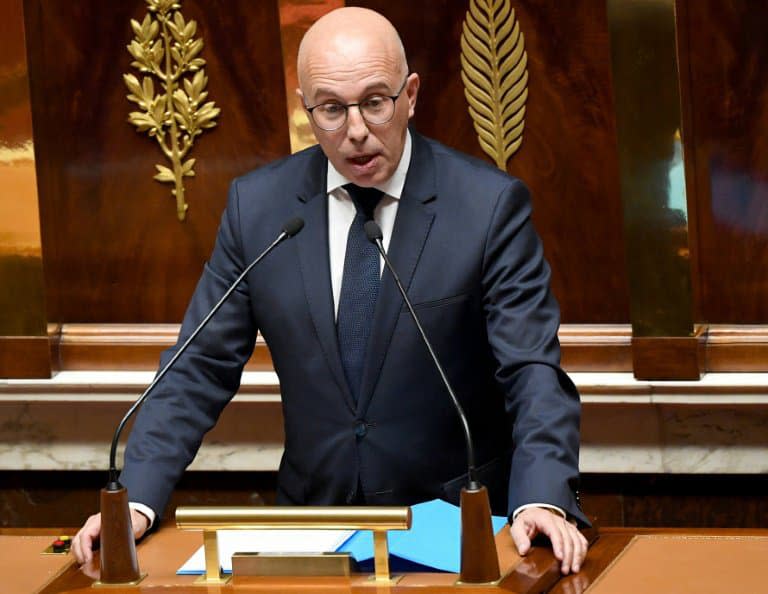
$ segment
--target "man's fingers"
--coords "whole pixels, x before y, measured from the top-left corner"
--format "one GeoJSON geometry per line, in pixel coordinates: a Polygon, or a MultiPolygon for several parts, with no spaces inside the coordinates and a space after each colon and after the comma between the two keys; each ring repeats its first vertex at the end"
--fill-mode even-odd
{"type": "Polygon", "coordinates": [[[576,529],[577,539],[577,550],[574,556],[573,572],[577,572],[580,570],[587,553],[588,549],[588,542],[584,535],[576,529]]]}
{"type": "Polygon", "coordinates": [[[567,522],[566,522],[561,519],[556,519],[556,526],[562,540],[561,572],[564,574],[570,573],[574,558],[574,552],[575,546],[574,539],[574,535],[569,531],[567,522]]]}
{"type": "Polygon", "coordinates": [[[531,546],[531,540],[535,535],[535,525],[530,524],[518,516],[510,528],[510,532],[514,543],[520,555],[524,555],[527,554],[531,546]]]}
{"type": "Polygon", "coordinates": [[[511,528],[511,534],[519,553],[524,556],[530,549],[531,538],[540,532],[547,536],[551,542],[553,553],[560,563],[562,573],[566,574],[579,571],[586,555],[588,544],[583,535],[578,531],[577,527],[564,519],[542,508],[528,508],[518,515],[511,528]]]}
{"type": "Polygon", "coordinates": [[[131,509],[131,520],[134,537],[137,540],[142,537],[149,527],[149,519],[142,513],[135,509],[131,509]]]}
{"type": "Polygon", "coordinates": [[[564,554],[564,558],[562,559],[561,570],[564,574],[571,572],[578,572],[580,569],[587,552],[588,544],[585,538],[578,530],[576,526],[568,522],[563,522],[564,554]]]}
{"type": "Polygon", "coordinates": [[[101,521],[100,514],[96,514],[89,517],[87,521],[73,539],[72,546],[72,551],[78,563],[82,564],[89,563],[93,557],[93,551],[94,541],[97,540],[100,534],[101,521]]]}
{"type": "MultiPolygon", "coordinates": [[[[73,538],[71,551],[80,565],[88,563],[92,560],[94,543],[99,539],[101,527],[101,514],[95,514],[90,516],[83,526],[73,538]]],[[[135,510],[131,510],[131,520],[134,536],[137,539],[144,535],[149,526],[149,519],[143,514],[135,510]]]]}

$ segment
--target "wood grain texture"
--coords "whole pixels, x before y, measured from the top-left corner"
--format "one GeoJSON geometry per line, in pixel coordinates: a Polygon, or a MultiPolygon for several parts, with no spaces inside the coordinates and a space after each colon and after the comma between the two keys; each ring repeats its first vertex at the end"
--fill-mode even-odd
{"type": "Polygon", "coordinates": [[[768,121],[768,38],[765,34],[765,25],[768,20],[768,4],[740,0],[732,2],[677,0],[684,10],[678,10],[683,41],[681,65],[687,64],[689,71],[681,73],[683,83],[690,87],[682,93],[689,100],[683,104],[684,121],[691,122],[685,137],[691,141],[695,195],[689,197],[690,220],[697,224],[693,249],[698,275],[695,281],[699,319],[726,324],[760,324],[768,320],[768,301],[765,297],[765,288],[768,284],[768,268],[762,264],[768,259],[768,121]]]}
{"type": "Polygon", "coordinates": [[[699,380],[706,369],[706,327],[698,327],[693,336],[633,337],[632,342],[633,370],[635,378],[639,380],[699,380]]]}
{"type": "MultiPolygon", "coordinates": [[[[564,323],[624,323],[629,321],[628,287],[623,242],[622,221],[605,0],[580,0],[564,3],[551,0],[517,0],[512,3],[523,32],[528,55],[529,87],[524,138],[521,148],[509,162],[508,171],[524,180],[531,190],[534,209],[533,219],[544,243],[545,253],[552,268],[552,286],[561,306],[564,323]]],[[[468,2],[438,0],[415,12],[410,3],[379,0],[346,2],[372,8],[387,16],[401,33],[412,71],[419,72],[422,84],[413,124],[419,131],[492,164],[479,147],[468,111],[460,74],[460,32],[468,2]]]]}
{"type": "MultiPolygon", "coordinates": [[[[178,324],[61,324],[51,326],[49,337],[52,345],[52,356],[59,370],[152,370],[157,368],[161,352],[175,343],[179,329],[178,324]]],[[[559,332],[563,367],[569,371],[628,371],[632,370],[631,333],[628,325],[562,325],[559,332]]],[[[250,371],[273,371],[271,356],[263,338],[259,335],[253,355],[245,367],[250,371]]]]}
{"type": "Polygon", "coordinates": [[[188,219],[183,225],[176,220],[174,202],[167,185],[154,181],[155,165],[164,159],[154,141],[136,132],[126,119],[133,106],[127,100],[121,74],[131,72],[131,58],[125,47],[132,37],[130,18],[142,20],[147,10],[144,2],[104,2],[97,0],[69,3],[46,0],[30,0],[25,7],[41,209],[41,218],[50,321],[103,322],[178,322],[211,250],[231,179],[289,152],[277,6],[275,2],[208,0],[186,0],[181,4],[184,17],[198,21],[198,36],[203,37],[209,96],[222,110],[218,126],[201,137],[190,155],[196,158],[196,177],[187,179],[188,219]]]}
{"type": "Polygon", "coordinates": [[[51,351],[48,337],[22,336],[0,336],[0,378],[50,378],[52,369],[51,362],[51,351]]]}

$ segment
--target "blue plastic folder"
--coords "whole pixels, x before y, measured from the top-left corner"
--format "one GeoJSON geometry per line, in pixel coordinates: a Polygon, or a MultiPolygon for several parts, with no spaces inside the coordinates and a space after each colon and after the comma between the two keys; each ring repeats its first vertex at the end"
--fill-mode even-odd
{"type": "MultiPolygon", "coordinates": [[[[412,525],[410,530],[394,530],[388,532],[391,571],[401,571],[436,570],[455,573],[460,571],[461,520],[459,507],[441,500],[434,500],[411,506],[412,514],[412,525]]],[[[356,560],[363,571],[373,571],[373,537],[371,531],[358,531],[339,548],[339,552],[349,552],[356,560]]],[[[507,517],[492,516],[493,530],[496,534],[507,522],[507,517]]]]}

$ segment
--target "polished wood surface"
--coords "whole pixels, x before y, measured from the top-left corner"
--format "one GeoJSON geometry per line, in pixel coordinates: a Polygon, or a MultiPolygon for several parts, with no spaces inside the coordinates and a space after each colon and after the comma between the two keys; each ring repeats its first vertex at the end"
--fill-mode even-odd
{"type": "Polygon", "coordinates": [[[32,119],[22,0],[4,0],[0,5],[0,378],[17,377],[51,377],[50,358],[45,345],[40,344],[39,337],[45,342],[46,322],[45,294],[34,151],[32,119]]]}
{"type": "MultiPolygon", "coordinates": [[[[537,546],[523,559],[509,552],[513,546],[505,529],[496,538],[505,554],[500,552],[503,568],[510,572],[498,587],[483,587],[461,586],[459,592],[548,592],[552,594],[580,594],[612,574],[606,572],[627,549],[635,536],[664,540],[666,546],[677,546],[681,539],[688,538],[707,548],[703,553],[700,546],[687,550],[683,558],[678,555],[652,566],[644,565],[637,569],[641,575],[625,575],[623,584],[630,587],[639,583],[642,577],[650,577],[661,583],[665,574],[671,578],[681,572],[718,569],[735,591],[753,591],[740,588],[745,584],[742,565],[755,550],[755,545],[763,548],[768,537],[768,530],[708,529],[681,529],[601,528],[599,537],[593,541],[581,572],[562,577],[548,547],[537,546]],[[728,558],[735,562],[727,568],[713,556],[712,545],[719,541],[728,549],[728,558]]],[[[20,578],[23,569],[38,570],[33,586],[48,594],[63,592],[92,592],[91,585],[98,574],[98,554],[95,562],[81,569],[76,567],[72,558],[54,558],[53,562],[40,557],[39,552],[50,540],[50,536],[40,536],[40,531],[0,530],[0,563],[13,563],[12,577],[20,578]],[[46,562],[53,567],[45,573],[39,570],[46,562]]],[[[279,592],[294,591],[361,592],[382,591],[394,593],[412,591],[435,593],[452,589],[456,576],[452,574],[432,574],[416,573],[406,575],[394,585],[376,587],[364,577],[340,578],[238,578],[223,586],[209,586],[207,591],[226,592],[279,592]]],[[[137,587],[116,588],[114,592],[189,592],[193,587],[194,576],[176,576],[175,571],[202,543],[201,535],[168,528],[151,535],[138,546],[139,561],[148,575],[137,587]]],[[[651,547],[645,550],[652,556],[659,553],[651,547]]],[[[752,569],[751,580],[760,567],[756,564],[752,569]]],[[[48,535],[55,536],[58,532],[52,529],[48,535]]],[[[705,588],[698,592],[715,592],[705,588]]]]}
{"type": "Polygon", "coordinates": [[[51,357],[49,339],[45,337],[25,336],[0,336],[0,378],[51,378],[51,357]]]}
{"type": "Polygon", "coordinates": [[[727,324],[763,324],[768,318],[768,301],[765,297],[765,288],[768,284],[768,268],[761,264],[768,258],[768,187],[765,182],[765,172],[768,168],[768,103],[764,100],[768,86],[768,39],[764,34],[768,11],[767,3],[742,0],[725,3],[714,0],[678,0],[680,46],[689,70],[682,72],[684,114],[688,111],[690,156],[693,165],[694,193],[689,196],[689,210],[696,235],[692,254],[697,261],[698,277],[694,282],[698,299],[698,319],[727,324]]]}
{"type": "MultiPolygon", "coordinates": [[[[89,0],[74,5],[45,0],[26,2],[28,39],[37,148],[46,279],[50,322],[177,323],[211,249],[230,178],[290,152],[277,2],[184,0],[182,9],[187,18],[195,19],[204,42],[210,97],[223,110],[218,123],[194,148],[197,176],[187,182],[188,221],[178,223],[166,185],[151,180],[160,157],[156,146],[125,122],[131,108],[120,75],[131,70],[126,45],[131,38],[130,19],[144,17],[144,3],[107,3],[89,0]]],[[[530,76],[525,138],[521,150],[510,162],[509,171],[525,180],[533,191],[534,217],[553,271],[553,288],[561,304],[565,323],[629,323],[609,67],[604,1],[584,0],[569,4],[528,0],[514,3],[527,45],[530,76]]],[[[466,3],[441,1],[415,12],[409,3],[373,0],[359,3],[382,11],[402,31],[412,68],[423,76],[415,128],[483,159],[468,113],[459,72],[459,39],[466,3]]]]}
{"type": "Polygon", "coordinates": [[[645,594],[649,592],[661,592],[671,587],[680,594],[717,594],[734,590],[745,592],[760,592],[766,589],[764,562],[768,552],[768,536],[740,535],[719,536],[715,535],[665,534],[661,535],[639,535],[633,539],[605,572],[594,581],[591,590],[594,594],[611,594],[620,591],[624,594],[645,594]]]}
{"type": "Polygon", "coordinates": [[[690,336],[663,336],[659,337],[641,336],[635,336],[632,340],[633,366],[634,377],[639,380],[699,380],[706,370],[705,349],[707,334],[707,327],[700,327],[690,336]]]}
{"type": "MultiPolygon", "coordinates": [[[[74,324],[51,325],[49,333],[52,360],[57,370],[155,370],[162,351],[175,343],[179,328],[178,324],[74,324]]],[[[633,370],[633,341],[629,324],[562,324],[558,332],[561,348],[561,363],[568,372],[624,372],[633,370]]],[[[768,372],[768,325],[733,325],[719,324],[708,326],[705,336],[696,341],[695,365],[703,372],[768,372]]],[[[251,371],[273,371],[272,361],[266,343],[259,337],[253,354],[245,369],[251,371]]],[[[18,352],[10,348],[5,351],[12,358],[17,370],[33,361],[18,357],[18,352]]],[[[659,357],[664,350],[650,346],[640,356],[659,357]]]]}
{"type": "Polygon", "coordinates": [[[50,322],[179,322],[212,247],[231,178],[289,153],[277,3],[246,0],[184,0],[183,15],[198,22],[197,36],[203,38],[209,96],[222,110],[217,127],[207,132],[194,147],[196,176],[186,181],[187,222],[179,223],[168,187],[151,179],[163,158],[154,141],[139,133],[125,120],[134,107],[128,100],[121,74],[131,72],[131,57],[125,48],[132,37],[130,19],[143,20],[147,3],[91,0],[76,3],[30,0],[25,6],[34,123],[49,316],[50,322]]]}
{"type": "MultiPolygon", "coordinates": [[[[546,255],[553,270],[552,284],[566,323],[620,323],[629,321],[628,292],[624,256],[621,208],[610,74],[610,57],[604,0],[579,0],[566,3],[553,1],[521,0],[512,3],[525,39],[528,56],[529,87],[522,147],[509,162],[508,171],[524,180],[531,189],[534,208],[533,219],[543,240],[546,255]]],[[[422,81],[414,122],[417,130],[491,163],[479,147],[468,111],[460,74],[460,32],[468,3],[440,0],[414,12],[411,3],[382,0],[365,0],[346,3],[374,8],[389,18],[402,34],[411,70],[419,73],[422,81]]]]}
{"type": "MultiPolygon", "coordinates": [[[[69,323],[50,326],[51,356],[59,370],[156,370],[161,352],[175,343],[179,329],[179,324],[88,324],[69,323]]],[[[631,332],[629,325],[566,325],[561,326],[559,332],[563,367],[569,371],[630,371],[632,367],[631,332]]],[[[253,355],[245,368],[251,371],[273,371],[269,350],[263,339],[258,337],[253,355]]]]}
{"type": "Polygon", "coordinates": [[[42,553],[61,533],[50,528],[42,534],[36,534],[35,530],[15,531],[0,530],[0,577],[0,589],[5,592],[22,594],[26,594],[38,591],[40,587],[53,580],[68,569],[72,563],[72,557],[68,555],[51,555],[42,553]]]}
{"type": "Polygon", "coordinates": [[[706,366],[708,371],[736,372],[740,371],[751,372],[763,372],[768,371],[768,326],[764,325],[710,325],[708,333],[706,351],[706,366]]]}
{"type": "MultiPolygon", "coordinates": [[[[219,592],[284,592],[288,591],[369,592],[373,586],[377,592],[385,591],[395,593],[416,590],[425,594],[443,592],[453,587],[457,578],[457,574],[441,573],[407,573],[393,585],[373,585],[367,575],[357,575],[350,578],[308,578],[236,577],[229,583],[221,586],[209,586],[219,592]]],[[[149,536],[138,547],[139,564],[148,576],[136,587],[109,589],[116,592],[178,592],[189,591],[197,576],[179,575],[174,573],[202,544],[202,534],[167,528],[149,536]]],[[[546,591],[559,579],[558,564],[550,550],[544,547],[536,547],[524,559],[517,556],[507,528],[496,536],[501,568],[506,576],[498,587],[462,585],[459,590],[466,593],[494,591],[525,593],[546,591]]],[[[79,569],[73,562],[57,579],[40,591],[46,593],[91,591],[91,585],[99,574],[98,554],[93,562],[79,569]]]]}
{"type": "MultiPolygon", "coordinates": [[[[719,594],[726,591],[757,591],[742,588],[743,583],[752,583],[754,573],[747,581],[742,578],[742,566],[738,564],[731,566],[723,566],[713,559],[711,550],[703,554],[697,551],[692,557],[673,556],[664,558],[662,564],[656,556],[656,563],[641,565],[631,577],[625,574],[619,589],[606,590],[599,592],[684,592],[693,591],[699,594],[719,594]],[[722,589],[723,582],[709,581],[711,588],[689,590],[677,581],[681,572],[690,571],[696,576],[716,567],[726,579],[727,589],[722,589]],[[647,576],[655,577],[657,583],[665,584],[660,588],[641,589],[647,576]]],[[[742,539],[749,544],[753,538],[768,539],[768,530],[706,529],[682,529],[602,528],[598,539],[590,548],[582,572],[562,578],[551,590],[549,594],[579,594],[596,591],[597,581],[611,574],[612,565],[637,535],[646,536],[680,538],[688,537],[697,539],[716,538],[725,540],[742,539]]],[[[747,554],[751,554],[751,547],[746,547],[747,554]]]]}
{"type": "MultiPolygon", "coordinates": [[[[178,323],[213,242],[230,178],[290,153],[278,2],[183,0],[183,13],[197,22],[205,45],[210,96],[223,111],[218,124],[195,148],[197,176],[188,180],[189,218],[183,225],[176,221],[166,186],[151,179],[160,156],[156,146],[125,122],[131,107],[120,75],[131,70],[126,45],[131,38],[130,19],[144,17],[145,3],[27,1],[24,6],[39,187],[48,322],[58,323],[178,323]]],[[[507,167],[531,186],[535,218],[552,268],[552,282],[566,324],[628,325],[631,321],[623,225],[606,5],[604,0],[553,1],[523,0],[513,3],[528,52],[529,89],[523,145],[507,167]]],[[[736,326],[766,322],[766,268],[759,265],[768,251],[768,224],[763,173],[768,163],[768,111],[763,103],[768,46],[759,24],[768,19],[768,8],[756,3],[677,0],[677,25],[695,321],[736,326]]],[[[424,133],[485,160],[476,139],[460,80],[459,41],[467,3],[440,0],[416,12],[408,2],[360,0],[349,2],[381,10],[402,32],[411,66],[423,79],[414,125],[424,133]]],[[[572,370],[625,370],[632,367],[631,346],[617,334],[612,351],[594,342],[565,345],[563,359],[572,370]]],[[[743,339],[720,341],[706,357],[709,370],[765,370],[765,341],[750,343],[746,325],[743,339]]],[[[135,365],[157,351],[142,353],[118,345],[93,361],[100,368],[135,365]]],[[[269,361],[263,356],[252,368],[265,368],[269,361]]],[[[648,81],[647,93],[656,92],[658,81],[648,81]]],[[[85,366],[90,356],[68,358],[85,366]]]]}

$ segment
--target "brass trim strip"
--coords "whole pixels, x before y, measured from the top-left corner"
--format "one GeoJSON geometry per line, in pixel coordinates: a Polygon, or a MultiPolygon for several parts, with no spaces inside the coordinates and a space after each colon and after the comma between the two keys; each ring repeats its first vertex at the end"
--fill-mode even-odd
{"type": "Polygon", "coordinates": [[[653,2],[638,2],[623,0],[607,0],[622,198],[633,337],[693,337],[694,326],[683,144],[674,0],[657,0],[653,2]]]}
{"type": "Polygon", "coordinates": [[[182,530],[195,529],[211,530],[220,529],[331,529],[404,530],[409,529],[411,524],[411,509],[406,506],[356,507],[342,506],[334,507],[312,506],[238,507],[177,507],[176,524],[182,530]]]}
{"type": "MultiPolygon", "coordinates": [[[[35,166],[31,105],[22,0],[12,0],[0,3],[0,20],[3,24],[3,33],[0,38],[0,337],[46,337],[47,317],[46,313],[37,182],[35,166]]],[[[18,377],[18,366],[8,353],[5,358],[0,358],[0,377],[18,377]]],[[[36,377],[50,377],[50,356],[46,355],[25,363],[34,363],[36,377]]]]}

